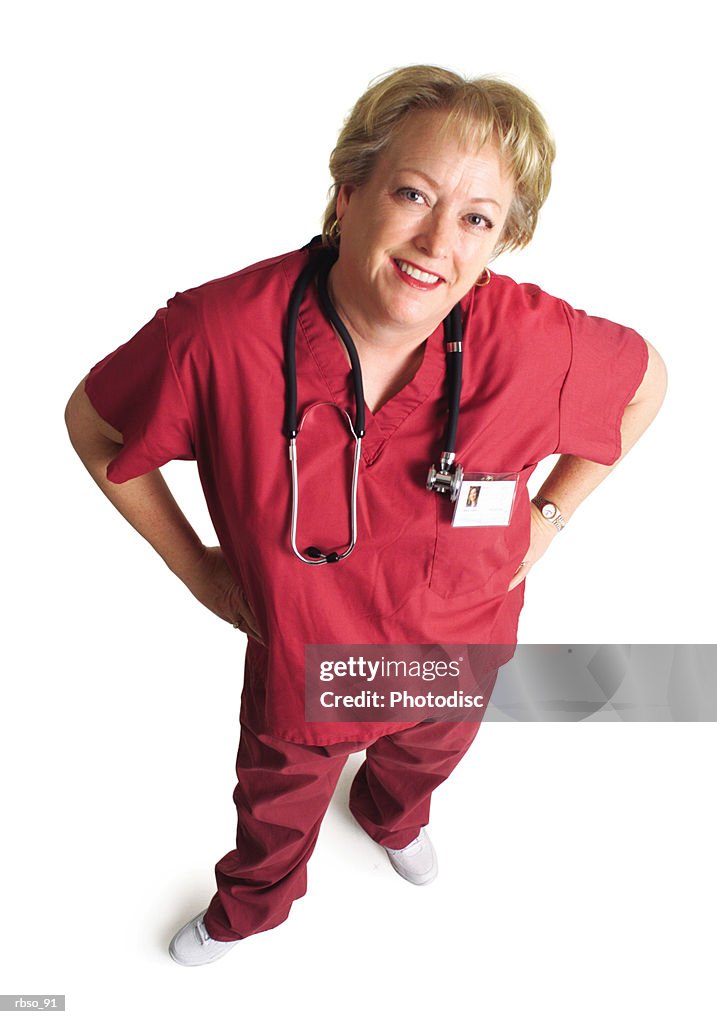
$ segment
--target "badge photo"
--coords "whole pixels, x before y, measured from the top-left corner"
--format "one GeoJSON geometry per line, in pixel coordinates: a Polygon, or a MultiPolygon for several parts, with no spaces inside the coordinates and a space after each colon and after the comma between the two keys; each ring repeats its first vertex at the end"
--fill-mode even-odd
{"type": "Polygon", "coordinates": [[[494,474],[466,473],[458,497],[455,503],[452,527],[508,526],[511,520],[518,474],[494,474]]]}

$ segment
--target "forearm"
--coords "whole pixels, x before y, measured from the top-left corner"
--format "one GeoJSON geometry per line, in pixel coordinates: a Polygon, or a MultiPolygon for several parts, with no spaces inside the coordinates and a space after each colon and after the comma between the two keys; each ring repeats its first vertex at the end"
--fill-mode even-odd
{"type": "Polygon", "coordinates": [[[122,484],[114,484],[107,479],[107,466],[121,449],[121,445],[98,432],[95,420],[82,395],[71,400],[66,413],[66,421],[71,441],[80,459],[101,490],[123,516],[153,547],[177,576],[186,582],[206,549],[179,507],[158,469],[122,484]]]}
{"type": "Polygon", "coordinates": [[[176,575],[186,582],[206,549],[174,498],[161,473],[157,470],[119,485],[109,482],[106,478],[106,467],[116,452],[104,462],[96,465],[94,469],[85,463],[89,471],[104,493],[123,516],[152,546],[176,575]]]}

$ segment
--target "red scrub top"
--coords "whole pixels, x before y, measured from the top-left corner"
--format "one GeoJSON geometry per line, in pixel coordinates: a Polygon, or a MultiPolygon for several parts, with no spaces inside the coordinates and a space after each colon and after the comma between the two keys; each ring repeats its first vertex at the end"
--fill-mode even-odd
{"type": "MultiPolygon", "coordinates": [[[[447,407],[442,325],[428,338],[423,361],[413,380],[373,415],[368,409],[358,489],[358,545],[350,557],[337,564],[312,566],[301,563],[290,548],[291,477],[285,433],[284,330],[291,288],[309,256],[304,248],[176,294],[135,336],[92,368],[85,392],[100,416],[123,434],[124,446],[106,470],[109,481],[120,484],[175,459],[196,460],[203,490],[220,545],[255,614],[266,646],[248,640],[244,700],[261,696],[267,731],[289,741],[323,745],[346,741],[371,742],[376,736],[409,727],[409,723],[306,723],[304,711],[304,645],[338,643],[514,643],[524,588],[506,589],[529,545],[530,511],[527,482],[538,461],[554,453],[567,453],[609,465],[619,457],[621,415],[640,383],[647,365],[647,346],[635,331],[574,309],[538,288],[494,273],[488,286],[474,289],[463,299],[464,353],[457,458],[470,473],[518,473],[519,479],[510,527],[452,528],[453,503],[425,488],[426,471],[442,452],[447,407]]],[[[300,309],[297,333],[298,411],[315,405],[298,440],[300,492],[297,546],[341,551],[348,545],[352,443],[341,415],[328,402],[354,412],[353,384],[346,353],[323,314],[312,282],[300,309]]]]}

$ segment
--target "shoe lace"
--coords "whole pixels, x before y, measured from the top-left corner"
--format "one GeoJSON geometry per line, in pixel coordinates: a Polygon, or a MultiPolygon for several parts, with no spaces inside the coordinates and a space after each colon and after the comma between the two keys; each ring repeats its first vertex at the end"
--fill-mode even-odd
{"type": "Polygon", "coordinates": [[[201,945],[207,944],[211,939],[204,923],[204,919],[202,918],[195,924],[195,930],[201,945]]]}

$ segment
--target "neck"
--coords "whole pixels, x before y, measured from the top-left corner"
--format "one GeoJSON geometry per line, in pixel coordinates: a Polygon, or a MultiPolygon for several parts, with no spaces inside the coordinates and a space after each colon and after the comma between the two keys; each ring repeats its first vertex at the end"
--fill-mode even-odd
{"type": "Polygon", "coordinates": [[[327,283],[328,292],[339,316],[345,325],[355,345],[362,363],[369,360],[379,363],[394,363],[408,359],[412,353],[422,350],[426,339],[438,325],[427,328],[401,328],[394,325],[373,322],[350,302],[350,289],[345,286],[338,263],[331,269],[327,283]]]}

